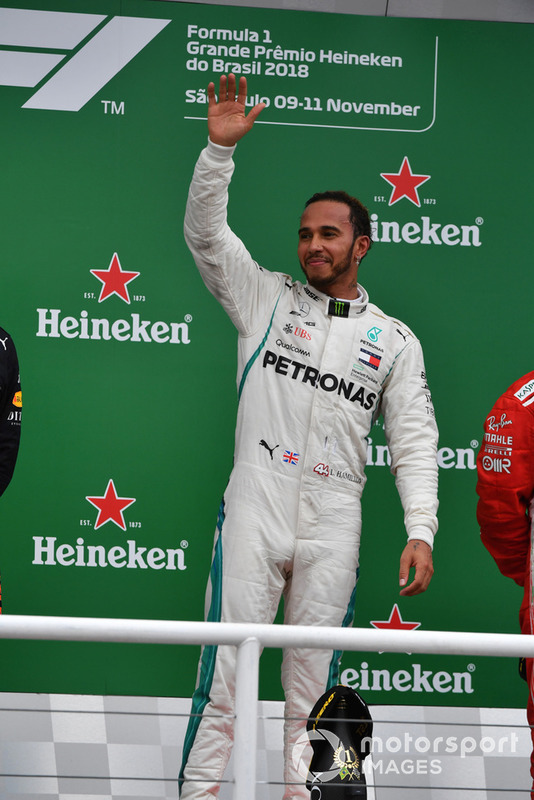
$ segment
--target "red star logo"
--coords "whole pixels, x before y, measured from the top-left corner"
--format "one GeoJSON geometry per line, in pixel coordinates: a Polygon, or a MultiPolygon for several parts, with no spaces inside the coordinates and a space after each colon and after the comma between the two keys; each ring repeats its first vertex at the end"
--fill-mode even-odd
{"type": "Polygon", "coordinates": [[[394,187],[389,200],[388,205],[390,206],[405,197],[417,206],[421,206],[417,188],[431,178],[431,175],[421,175],[413,173],[407,156],[405,156],[398,174],[381,173],[381,177],[383,178],[394,187]]]}
{"type": "Polygon", "coordinates": [[[113,480],[110,478],[104,496],[96,497],[85,497],[89,502],[99,510],[98,518],[94,527],[95,531],[109,521],[113,522],[124,531],[126,531],[126,525],[123,514],[124,510],[137,500],[134,498],[118,497],[113,480]]]}
{"type": "Polygon", "coordinates": [[[371,621],[371,625],[377,629],[414,630],[418,628],[421,624],[420,622],[405,622],[402,618],[397,604],[395,603],[393,606],[389,619],[386,621],[371,621]]]}
{"type": "Polygon", "coordinates": [[[122,270],[117,253],[114,253],[108,270],[89,270],[103,284],[98,301],[101,302],[110,296],[115,294],[129,304],[130,300],[128,291],[127,284],[139,276],[140,272],[122,270]]]}

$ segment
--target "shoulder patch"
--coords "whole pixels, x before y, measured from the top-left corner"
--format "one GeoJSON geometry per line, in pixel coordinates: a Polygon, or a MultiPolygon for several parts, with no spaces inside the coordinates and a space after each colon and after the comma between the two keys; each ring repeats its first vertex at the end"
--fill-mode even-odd
{"type": "Polygon", "coordinates": [[[404,333],[399,326],[395,328],[396,331],[403,339],[406,343],[408,341],[408,337],[411,336],[411,332],[407,329],[406,328],[404,333]]]}
{"type": "Polygon", "coordinates": [[[524,406],[528,406],[534,402],[534,379],[532,379],[519,388],[514,394],[514,395],[524,406]]]}

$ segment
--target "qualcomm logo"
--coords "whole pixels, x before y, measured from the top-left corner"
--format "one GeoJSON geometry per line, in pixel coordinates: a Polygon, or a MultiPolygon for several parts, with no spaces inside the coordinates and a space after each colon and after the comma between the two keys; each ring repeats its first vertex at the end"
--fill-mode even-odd
{"type": "Polygon", "coordinates": [[[154,38],[169,24],[171,20],[120,16],[109,17],[105,15],[6,8],[0,8],[0,85],[39,88],[22,107],[32,109],[78,111],[154,38]]]}

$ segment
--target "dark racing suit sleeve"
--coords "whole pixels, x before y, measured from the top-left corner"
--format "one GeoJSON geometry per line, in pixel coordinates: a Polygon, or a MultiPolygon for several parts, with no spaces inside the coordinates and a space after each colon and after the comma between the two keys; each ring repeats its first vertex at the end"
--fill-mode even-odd
{"type": "Polygon", "coordinates": [[[20,438],[22,401],[18,359],[14,343],[9,335],[0,327],[0,496],[4,493],[11,480],[18,454],[20,438]]]}
{"type": "Polygon", "coordinates": [[[485,421],[484,428],[484,440],[477,458],[477,492],[479,496],[477,515],[482,541],[494,559],[502,574],[511,578],[520,585],[524,585],[528,564],[531,522],[529,514],[530,505],[534,492],[534,406],[523,406],[510,389],[498,400],[485,421]]]}

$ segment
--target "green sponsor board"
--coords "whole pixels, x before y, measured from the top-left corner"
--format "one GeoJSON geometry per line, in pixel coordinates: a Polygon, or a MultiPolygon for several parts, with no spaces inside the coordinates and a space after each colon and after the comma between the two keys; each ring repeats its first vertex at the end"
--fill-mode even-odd
{"type": "MultiPolygon", "coordinates": [[[[344,188],[368,203],[377,241],[359,276],[374,302],[408,324],[422,340],[440,431],[440,527],[435,550],[436,573],[427,593],[411,599],[398,596],[398,559],[406,538],[380,422],[370,434],[356,626],[407,625],[421,629],[516,632],[521,590],[501,576],[478,539],[474,463],[487,410],[512,380],[529,370],[530,294],[527,279],[530,221],[532,107],[523,91],[531,71],[532,27],[524,25],[391,19],[138,1],[36,2],[30,7],[17,1],[0,9],[1,213],[2,226],[1,323],[13,335],[19,352],[25,403],[22,445],[14,480],[1,502],[0,562],[5,613],[201,620],[218,505],[231,466],[236,405],[236,335],[228,319],[205,289],[182,238],[182,223],[188,180],[207,135],[205,87],[223,69],[247,75],[252,100],[268,103],[253,133],[238,146],[229,220],[261,265],[299,276],[295,234],[304,200],[317,190],[344,188]]],[[[187,695],[194,689],[197,648],[1,641],[1,691],[187,695]]],[[[524,704],[526,691],[511,660],[380,653],[350,653],[343,660],[344,678],[371,702],[511,706],[524,704]]],[[[261,696],[279,699],[279,652],[263,654],[261,696]]]]}

